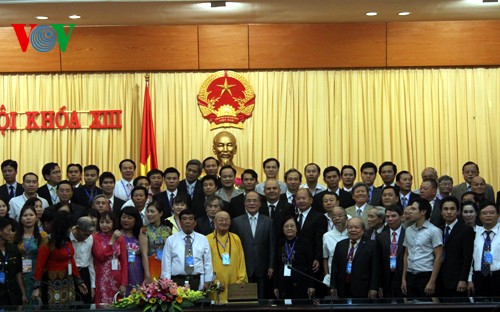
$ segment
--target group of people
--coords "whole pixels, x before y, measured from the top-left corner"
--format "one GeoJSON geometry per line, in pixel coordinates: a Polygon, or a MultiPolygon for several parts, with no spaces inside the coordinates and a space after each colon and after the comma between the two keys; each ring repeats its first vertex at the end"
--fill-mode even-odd
{"type": "Polygon", "coordinates": [[[20,305],[36,299],[50,305],[66,304],[75,300],[91,303],[110,303],[118,296],[126,296],[133,287],[163,277],[170,278],[179,284],[202,290],[213,289],[210,295],[217,303],[227,303],[229,285],[239,283],[257,282],[258,298],[307,298],[331,295],[345,298],[410,297],[440,296],[455,297],[473,293],[478,296],[497,296],[496,282],[500,280],[500,247],[497,205],[493,201],[493,188],[480,176],[477,164],[468,161],[462,169],[465,182],[455,186],[450,176],[439,176],[433,167],[422,170],[422,182],[418,190],[413,189],[413,175],[407,171],[399,171],[393,162],[385,162],[378,166],[368,161],[360,167],[361,182],[356,182],[358,170],[347,164],[340,169],[330,165],[322,171],[316,163],[307,164],[302,172],[292,168],[285,172],[283,181],[278,180],[280,162],[273,157],[263,162],[265,178],[260,184],[256,170],[246,169],[237,177],[237,170],[232,163],[221,164],[218,158],[208,157],[202,162],[194,159],[187,162],[183,181],[177,168],[153,169],[145,176],[136,176],[136,163],[128,158],[118,164],[122,178],[117,181],[111,172],[103,172],[95,165],[68,164],[66,168],[67,179],[63,181],[60,165],[52,162],[42,167],[42,176],[48,182],[40,188],[38,175],[32,172],[24,174],[21,184],[17,182],[18,163],[13,160],[5,160],[0,166],[6,183],[0,187],[0,305],[20,305]],[[380,187],[373,186],[378,172],[383,182],[380,187]],[[321,173],[325,186],[318,183],[321,173]]]}

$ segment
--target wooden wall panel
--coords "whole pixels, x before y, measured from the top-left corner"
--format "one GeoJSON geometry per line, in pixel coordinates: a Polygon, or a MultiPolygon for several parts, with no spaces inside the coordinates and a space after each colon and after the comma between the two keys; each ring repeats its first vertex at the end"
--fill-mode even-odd
{"type": "MultiPolygon", "coordinates": [[[[26,52],[22,52],[21,48],[14,30],[12,27],[0,27],[0,72],[8,73],[13,72],[56,72],[60,71],[60,52],[58,44],[49,52],[37,52],[30,44],[28,47],[26,52]]],[[[29,27],[25,30],[29,35],[29,27]]]]}
{"type": "Polygon", "coordinates": [[[198,27],[199,41],[199,69],[203,70],[208,69],[248,69],[248,25],[201,25],[198,27]]]}
{"type": "Polygon", "coordinates": [[[388,37],[387,60],[388,66],[461,66],[484,65],[500,65],[500,21],[439,21],[437,22],[412,22],[388,23],[388,37]]]}
{"type": "Polygon", "coordinates": [[[337,23],[329,24],[261,25],[249,25],[250,59],[250,69],[287,68],[324,68],[347,67],[381,67],[386,66],[386,23],[337,23]]]}
{"type": "Polygon", "coordinates": [[[189,70],[198,69],[198,49],[197,26],[178,26],[103,27],[75,28],[66,52],[62,54],[62,71],[115,71],[138,70],[189,70]]]}

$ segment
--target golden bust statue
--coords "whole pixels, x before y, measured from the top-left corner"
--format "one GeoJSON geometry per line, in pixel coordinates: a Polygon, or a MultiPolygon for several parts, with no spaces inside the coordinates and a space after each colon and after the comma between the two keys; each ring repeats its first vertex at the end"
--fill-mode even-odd
{"type": "Polygon", "coordinates": [[[236,166],[233,162],[234,155],[237,153],[237,145],[235,136],[231,133],[226,131],[222,131],[215,136],[213,140],[213,151],[220,163],[220,166],[230,165],[237,170],[236,178],[240,178],[241,175],[244,170],[243,168],[236,166]]]}

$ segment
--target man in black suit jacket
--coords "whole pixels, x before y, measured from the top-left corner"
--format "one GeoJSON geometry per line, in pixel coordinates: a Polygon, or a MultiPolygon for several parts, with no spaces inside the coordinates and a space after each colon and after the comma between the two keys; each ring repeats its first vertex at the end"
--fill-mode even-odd
{"type": "Polygon", "coordinates": [[[437,197],[437,192],[438,186],[436,181],[432,179],[426,179],[422,181],[420,188],[420,197],[423,198],[429,202],[432,208],[431,213],[429,220],[431,223],[437,227],[441,227],[444,223],[441,213],[441,201],[437,197]]]}
{"type": "Polygon", "coordinates": [[[390,186],[395,187],[398,192],[399,192],[399,188],[397,184],[394,182],[396,175],[397,171],[397,167],[394,163],[390,161],[387,161],[382,163],[379,167],[379,174],[381,178],[383,181],[383,183],[379,188],[383,189],[388,186],[390,186]]]}
{"type": "Polygon", "coordinates": [[[258,296],[260,300],[266,298],[266,294],[271,292],[266,290],[270,285],[270,281],[273,276],[275,261],[276,246],[274,225],[272,219],[259,213],[261,202],[260,194],[252,191],[247,193],[245,200],[245,204],[246,214],[236,217],[231,224],[231,232],[237,234],[241,241],[244,250],[247,274],[249,282],[257,282],[258,286],[258,296]]]}
{"type": "Polygon", "coordinates": [[[241,175],[242,185],[243,189],[243,193],[236,196],[231,199],[230,204],[225,206],[223,209],[229,213],[232,219],[246,213],[244,205],[244,199],[247,193],[251,191],[255,191],[256,186],[258,183],[258,174],[254,170],[250,169],[246,169],[241,175]]]}
{"type": "Polygon", "coordinates": [[[21,184],[16,181],[18,165],[16,161],[9,159],[2,162],[1,167],[3,177],[6,182],[4,185],[0,186],[0,199],[7,203],[14,197],[22,195],[24,191],[24,189],[21,184]]]}
{"type": "Polygon", "coordinates": [[[222,198],[216,195],[210,195],[205,201],[205,211],[206,211],[205,215],[197,219],[195,231],[201,234],[206,235],[214,232],[215,226],[214,222],[215,220],[215,216],[218,212],[222,211],[224,204],[222,198]]]}
{"type": "Polygon", "coordinates": [[[401,284],[403,268],[404,252],[404,247],[403,245],[405,233],[405,229],[401,226],[402,222],[401,218],[403,214],[403,209],[399,206],[387,207],[385,214],[387,223],[389,230],[383,232],[377,237],[377,241],[381,254],[381,260],[382,266],[380,282],[381,286],[379,289],[379,297],[394,298],[399,298],[404,296],[401,290],[401,284]]]}
{"type": "Polygon", "coordinates": [[[57,196],[57,192],[56,188],[57,184],[61,181],[62,177],[61,169],[57,163],[51,162],[44,165],[42,169],[42,175],[47,182],[46,184],[41,187],[37,190],[37,194],[41,197],[47,200],[49,206],[53,205],[58,202],[59,202],[59,198],[57,196]]]}
{"type": "Polygon", "coordinates": [[[183,194],[187,197],[185,193],[178,189],[180,173],[176,168],[170,167],[164,171],[164,177],[166,186],[166,190],[155,195],[154,200],[159,202],[161,207],[164,212],[163,217],[166,218],[171,216],[172,214],[173,201],[175,197],[176,197],[178,193],[183,194]]]}
{"type": "Polygon", "coordinates": [[[369,197],[368,202],[369,205],[374,206],[380,205],[381,201],[382,188],[376,188],[373,184],[376,178],[377,170],[378,170],[375,164],[371,162],[365,162],[360,169],[362,182],[368,185],[368,193],[369,197]]]}
{"type": "Polygon", "coordinates": [[[404,210],[408,206],[412,204],[415,200],[421,196],[412,192],[412,186],[413,178],[410,172],[406,171],[400,171],[396,176],[396,183],[399,188],[399,204],[404,210]]]}
{"type": "Polygon", "coordinates": [[[276,238],[279,239],[284,237],[283,230],[284,217],[288,215],[293,215],[295,214],[293,205],[288,204],[287,200],[280,199],[280,188],[279,184],[277,180],[272,178],[267,180],[264,185],[264,190],[265,196],[262,200],[262,204],[259,212],[262,214],[272,218],[276,232],[276,238]]]}
{"type": "Polygon", "coordinates": [[[331,295],[343,298],[376,298],[379,285],[380,259],[378,247],[376,241],[367,240],[364,236],[365,227],[363,221],[358,217],[354,217],[348,221],[347,227],[349,238],[341,241],[336,245],[331,268],[332,272],[330,284],[332,288],[331,295]]]}
{"type": "Polygon", "coordinates": [[[186,177],[179,182],[178,189],[181,193],[186,194],[188,205],[192,202],[202,199],[204,197],[203,192],[202,182],[198,179],[202,172],[202,165],[200,161],[196,159],[192,159],[187,162],[186,167],[186,177]]]}
{"type": "Polygon", "coordinates": [[[85,184],[75,189],[73,194],[72,201],[76,204],[83,206],[87,209],[92,208],[93,200],[96,195],[102,194],[102,190],[96,186],[99,177],[100,169],[95,165],[89,165],[84,167],[84,180],[85,184]]]}
{"type": "Polygon", "coordinates": [[[350,207],[355,204],[355,203],[350,192],[345,191],[339,187],[340,177],[340,170],[333,166],[328,166],[323,172],[323,179],[327,186],[327,190],[318,193],[314,196],[313,205],[313,209],[319,212],[323,213],[325,212],[322,205],[322,199],[324,194],[328,191],[336,194],[339,199],[339,205],[344,208],[350,207]]]}
{"type": "Polygon", "coordinates": [[[60,200],[60,202],[50,206],[46,209],[54,210],[56,212],[65,206],[69,207],[69,212],[71,216],[71,220],[72,224],[70,225],[75,225],[78,219],[84,215],[87,209],[83,206],[78,204],[71,201],[73,194],[73,185],[67,180],[63,180],[58,183],[57,188],[57,194],[60,200]]]}
{"type": "Polygon", "coordinates": [[[117,216],[118,216],[122,206],[125,204],[125,201],[115,196],[114,195],[114,190],[116,182],[115,175],[110,172],[103,172],[99,177],[99,184],[101,187],[102,194],[106,196],[108,199],[113,212],[117,216]]]}
{"type": "Polygon", "coordinates": [[[445,223],[442,228],[443,234],[443,244],[444,248],[443,255],[443,260],[437,281],[436,291],[439,296],[446,297],[453,297],[466,296],[467,283],[469,272],[471,267],[474,244],[474,229],[458,220],[458,213],[459,201],[454,197],[449,196],[442,199],[441,206],[441,212],[445,223]]]}

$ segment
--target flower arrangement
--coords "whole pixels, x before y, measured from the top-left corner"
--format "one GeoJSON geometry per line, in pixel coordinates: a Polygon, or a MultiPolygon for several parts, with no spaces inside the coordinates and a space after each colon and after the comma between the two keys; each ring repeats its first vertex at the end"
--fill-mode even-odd
{"type": "Polygon", "coordinates": [[[149,284],[143,284],[134,288],[131,292],[129,296],[119,300],[114,305],[114,307],[126,309],[130,309],[143,306],[143,312],[150,311],[154,312],[157,311],[168,312],[183,311],[183,308],[191,306],[198,300],[205,297],[205,294],[201,291],[196,291],[184,286],[177,286],[177,284],[170,279],[162,278],[149,284]]]}

